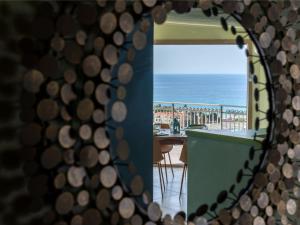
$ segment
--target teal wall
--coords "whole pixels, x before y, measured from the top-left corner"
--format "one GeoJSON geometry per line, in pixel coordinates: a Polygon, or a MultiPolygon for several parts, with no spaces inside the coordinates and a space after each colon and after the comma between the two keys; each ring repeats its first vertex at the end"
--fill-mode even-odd
{"type": "MultiPolygon", "coordinates": [[[[236,176],[238,171],[243,168],[244,163],[248,158],[250,146],[259,146],[261,145],[250,139],[246,140],[235,138],[216,135],[208,135],[195,132],[188,132],[188,210],[188,214],[194,212],[200,205],[205,204],[211,205],[216,202],[217,197],[220,192],[224,190],[228,191],[232,184],[236,184],[236,191],[237,194],[244,188],[245,188],[250,177],[244,177],[239,185],[236,182],[236,176]]],[[[217,210],[231,206],[231,199],[218,206],[217,210]]],[[[258,153],[255,158],[250,164],[250,168],[258,164],[258,153]]],[[[250,173],[248,170],[246,173],[250,173]]]]}
{"type": "MultiPolygon", "coordinates": [[[[136,50],[136,54],[133,63],[134,75],[131,81],[126,85],[127,95],[124,101],[127,107],[127,116],[125,121],[118,125],[124,128],[124,139],[128,141],[130,152],[129,161],[132,161],[137,169],[138,174],[142,176],[144,180],[145,188],[147,190],[152,194],[152,181],[153,177],[152,162],[152,125],[153,115],[152,111],[153,93],[153,28],[151,27],[147,35],[147,47],[140,51],[136,50]]],[[[127,169],[124,169],[124,166],[119,166],[119,171],[123,180],[128,184],[128,177],[130,176],[127,169]]],[[[114,140],[113,149],[116,149],[116,140],[114,140]]],[[[129,43],[127,47],[133,47],[129,43]]],[[[124,58],[126,53],[125,51],[124,58]]]]}

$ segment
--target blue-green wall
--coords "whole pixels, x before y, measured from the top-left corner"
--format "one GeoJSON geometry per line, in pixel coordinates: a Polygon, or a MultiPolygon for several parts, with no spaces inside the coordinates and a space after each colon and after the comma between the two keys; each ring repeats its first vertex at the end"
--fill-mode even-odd
{"type": "MultiPolygon", "coordinates": [[[[124,139],[128,141],[130,152],[129,161],[132,161],[137,168],[138,174],[142,176],[144,180],[145,188],[152,195],[152,143],[152,125],[153,115],[152,111],[153,93],[153,27],[151,27],[147,35],[147,40],[148,40],[146,48],[140,51],[136,50],[136,54],[133,63],[134,75],[131,81],[126,85],[127,95],[124,101],[128,111],[126,120],[118,125],[123,127],[125,132],[124,135],[124,139]]],[[[119,166],[119,171],[123,180],[129,185],[128,180],[129,174],[127,169],[123,166],[119,166]]],[[[116,141],[114,136],[112,146],[114,151],[116,148],[116,141]]],[[[121,57],[123,62],[126,52],[123,52],[121,57]]],[[[130,43],[126,47],[132,47],[130,43]]],[[[131,40],[131,37],[127,38],[131,40]]]]}

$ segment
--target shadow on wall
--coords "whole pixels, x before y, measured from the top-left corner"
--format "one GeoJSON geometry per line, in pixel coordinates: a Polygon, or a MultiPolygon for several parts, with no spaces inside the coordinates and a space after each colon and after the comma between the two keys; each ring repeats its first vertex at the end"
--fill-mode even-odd
{"type": "Polygon", "coordinates": [[[19,136],[22,124],[21,119],[27,119],[32,116],[33,112],[29,110],[21,115],[21,108],[26,107],[25,100],[27,96],[22,94],[22,74],[24,70],[20,65],[21,63],[20,50],[25,51],[29,47],[27,42],[19,42],[21,35],[25,35],[29,32],[31,25],[29,21],[33,15],[33,4],[18,2],[4,1],[0,3],[0,70],[0,224],[11,225],[43,224],[41,218],[41,214],[43,203],[41,199],[33,198],[28,192],[26,186],[27,180],[26,175],[30,175],[35,168],[34,162],[24,164],[24,159],[28,160],[32,155],[27,153],[34,153],[33,149],[24,149],[20,144],[19,136]]]}

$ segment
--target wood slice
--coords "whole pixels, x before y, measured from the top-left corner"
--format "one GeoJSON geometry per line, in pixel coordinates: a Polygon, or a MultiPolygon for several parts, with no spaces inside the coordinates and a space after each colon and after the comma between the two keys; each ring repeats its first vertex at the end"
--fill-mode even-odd
{"type": "Polygon", "coordinates": [[[113,187],[112,192],[112,196],[114,200],[120,200],[123,196],[123,190],[121,186],[117,185],[113,187]]]}
{"type": "Polygon", "coordinates": [[[286,36],[282,39],[281,44],[282,48],[286,51],[290,51],[291,47],[292,47],[293,43],[292,39],[288,36],[286,36]]]}
{"type": "Polygon", "coordinates": [[[74,187],[79,187],[83,185],[83,180],[86,176],[87,175],[85,169],[82,167],[77,167],[73,166],[69,168],[67,174],[67,178],[70,185],[74,187]]]}
{"type": "Polygon", "coordinates": [[[58,214],[63,215],[68,214],[72,209],[74,205],[74,199],[73,195],[69,192],[63,192],[63,193],[59,195],[56,201],[55,207],[58,214]]]}
{"type": "Polygon", "coordinates": [[[98,5],[101,7],[105,7],[107,4],[107,0],[96,0],[98,5]]]}
{"type": "Polygon", "coordinates": [[[115,132],[117,140],[119,140],[119,141],[123,139],[124,133],[124,128],[122,127],[117,127],[116,131],[115,132]]]}
{"type": "Polygon", "coordinates": [[[116,211],[114,211],[111,216],[110,220],[110,224],[113,225],[117,225],[119,223],[120,217],[118,212],[116,211]]]}
{"type": "Polygon", "coordinates": [[[83,225],[83,217],[80,215],[74,215],[72,219],[71,220],[71,225],[83,225]]]}
{"type": "Polygon", "coordinates": [[[100,28],[103,33],[107,34],[111,34],[116,28],[117,24],[117,20],[116,15],[110,12],[106,12],[108,13],[105,13],[101,16],[99,24],[100,24],[100,28]]]}
{"type": "Polygon", "coordinates": [[[146,203],[146,205],[150,204],[151,200],[151,196],[149,192],[147,191],[145,191],[142,196],[142,198],[145,205],[146,203]]]}
{"type": "Polygon", "coordinates": [[[56,189],[60,189],[64,188],[64,187],[66,183],[66,178],[64,173],[59,173],[59,174],[55,176],[54,182],[54,186],[56,189]]]}
{"type": "Polygon", "coordinates": [[[107,105],[109,103],[110,99],[108,96],[109,90],[110,90],[110,86],[105,84],[101,84],[99,85],[98,85],[95,91],[95,96],[98,102],[99,103],[103,105],[107,105]]]}
{"type": "Polygon", "coordinates": [[[131,219],[131,224],[134,225],[142,225],[143,224],[143,220],[141,216],[139,214],[135,214],[131,219]]]}
{"type": "Polygon", "coordinates": [[[131,62],[134,60],[135,56],[135,49],[133,48],[129,48],[127,54],[127,59],[130,63],[131,62]]]}
{"type": "Polygon", "coordinates": [[[55,141],[57,139],[58,133],[60,127],[59,125],[54,123],[50,123],[46,129],[46,130],[45,134],[48,139],[52,141],[55,141]]]}
{"type": "Polygon", "coordinates": [[[68,149],[64,151],[63,156],[64,162],[69,165],[73,165],[75,162],[75,156],[74,156],[75,154],[73,149],[68,149]]]}
{"type": "Polygon", "coordinates": [[[117,146],[117,154],[119,158],[120,159],[124,161],[126,161],[128,159],[129,155],[129,146],[126,140],[123,140],[119,142],[117,146]]]}
{"type": "Polygon", "coordinates": [[[293,168],[291,164],[287,163],[285,163],[282,167],[282,173],[284,176],[285,177],[289,179],[293,177],[293,168]]]}
{"type": "Polygon", "coordinates": [[[114,43],[118,46],[122,46],[124,42],[124,35],[119,31],[115,31],[117,32],[114,32],[113,37],[113,39],[114,43]]]}
{"type": "Polygon", "coordinates": [[[101,79],[105,82],[109,83],[110,82],[112,78],[111,71],[109,69],[105,68],[101,71],[100,77],[101,75],[101,79]]]}
{"type": "Polygon", "coordinates": [[[104,111],[100,109],[96,109],[93,113],[93,121],[98,124],[102,124],[105,120],[105,116],[104,111]]]}
{"type": "Polygon", "coordinates": [[[72,69],[67,69],[64,73],[64,77],[65,81],[69,84],[71,84],[75,83],[77,79],[77,75],[75,71],[72,69]]]}
{"type": "Polygon", "coordinates": [[[56,81],[50,81],[47,85],[46,89],[49,96],[52,97],[57,97],[59,93],[60,89],[59,83],[56,81]]]}
{"type": "Polygon", "coordinates": [[[72,118],[67,109],[64,105],[63,107],[62,105],[60,114],[62,119],[68,122],[72,120],[72,118]]]}
{"type": "Polygon", "coordinates": [[[119,21],[119,25],[121,29],[123,32],[128,34],[132,32],[134,28],[134,20],[131,14],[127,12],[123,13],[120,17],[119,21]]]}
{"type": "Polygon", "coordinates": [[[133,9],[136,14],[141,14],[143,11],[143,6],[140,0],[135,0],[133,4],[133,9]]]}
{"type": "Polygon", "coordinates": [[[157,0],[142,0],[143,4],[148,7],[153,7],[157,2],[157,0]]]}
{"type": "Polygon", "coordinates": [[[140,24],[140,30],[145,33],[146,33],[151,25],[149,21],[149,19],[145,18],[143,18],[140,24]]]}
{"type": "Polygon", "coordinates": [[[133,45],[137,50],[141,50],[145,47],[147,43],[147,39],[146,34],[140,31],[136,31],[133,35],[133,45]]]}
{"type": "Polygon", "coordinates": [[[132,180],[130,186],[131,190],[133,194],[138,196],[138,195],[142,194],[144,187],[144,183],[142,177],[138,175],[136,175],[132,180]]]}
{"type": "Polygon", "coordinates": [[[114,46],[110,44],[106,45],[103,52],[103,56],[106,63],[112,66],[116,64],[118,61],[118,52],[115,46],[114,46]]]}
{"type": "Polygon", "coordinates": [[[76,34],[76,41],[79,45],[84,46],[86,43],[87,35],[85,31],[81,30],[79,30],[76,34]]]}
{"type": "Polygon", "coordinates": [[[89,125],[85,124],[83,124],[79,129],[79,136],[84,140],[89,140],[92,136],[92,129],[89,125]]]}
{"type": "Polygon", "coordinates": [[[51,39],[51,43],[50,44],[52,49],[58,52],[60,52],[64,49],[65,45],[65,43],[64,39],[59,36],[60,35],[56,35],[51,39]]]}
{"type": "Polygon", "coordinates": [[[90,187],[93,189],[97,189],[98,188],[100,183],[99,176],[98,174],[94,174],[91,179],[90,183],[90,187]]]}
{"type": "Polygon", "coordinates": [[[126,10],[126,1],[124,0],[116,0],[114,6],[115,10],[117,13],[121,13],[126,10]]]}
{"type": "Polygon", "coordinates": [[[94,43],[94,48],[96,51],[96,52],[100,53],[104,47],[105,46],[105,42],[104,38],[100,37],[96,37],[98,38],[95,38],[94,43]]]}
{"type": "Polygon", "coordinates": [[[70,125],[65,125],[59,130],[59,134],[58,137],[60,145],[64,148],[70,148],[76,143],[76,139],[75,139],[70,135],[71,127],[70,125]]]}
{"type": "Polygon", "coordinates": [[[259,39],[260,45],[261,43],[262,48],[268,48],[270,45],[272,40],[269,33],[265,32],[264,32],[260,35],[259,39]]]}
{"type": "Polygon", "coordinates": [[[105,148],[109,145],[110,141],[110,140],[107,136],[107,134],[104,128],[100,127],[96,129],[94,133],[94,137],[93,137],[95,145],[100,149],[104,149],[105,148]]]}
{"type": "Polygon", "coordinates": [[[117,91],[117,98],[120,100],[124,100],[126,98],[127,92],[125,87],[123,86],[118,86],[117,91]]]}
{"type": "Polygon", "coordinates": [[[79,119],[84,120],[88,120],[92,116],[94,109],[94,104],[92,100],[87,98],[81,101],[80,101],[77,107],[77,115],[79,119]]]}
{"type": "Polygon", "coordinates": [[[300,109],[300,96],[297,96],[293,97],[292,101],[292,105],[295,110],[299,111],[300,109]]]}
{"type": "Polygon", "coordinates": [[[293,64],[290,68],[290,73],[293,78],[294,80],[295,78],[295,80],[300,78],[300,70],[298,65],[297,64],[293,64]]]}
{"type": "Polygon", "coordinates": [[[135,205],[133,200],[130,198],[126,197],[122,199],[119,204],[118,210],[122,218],[123,217],[124,219],[128,219],[132,217],[134,213],[135,209],[135,205]]]}
{"type": "Polygon", "coordinates": [[[63,102],[67,105],[69,105],[70,102],[76,99],[77,99],[77,95],[73,92],[72,87],[70,84],[64,84],[61,89],[60,95],[63,102]]]}
{"type": "Polygon", "coordinates": [[[120,122],[124,121],[127,115],[127,109],[126,105],[123,102],[119,101],[115,101],[117,102],[113,103],[112,110],[111,114],[114,121],[115,120],[116,122],[120,122]]]}
{"type": "Polygon", "coordinates": [[[58,116],[59,112],[59,108],[57,102],[51,99],[44,99],[40,101],[37,107],[37,114],[40,119],[44,121],[48,121],[54,119],[58,116]]]}
{"type": "Polygon", "coordinates": [[[76,199],[78,203],[80,206],[84,206],[88,205],[90,197],[89,192],[85,190],[83,190],[79,192],[76,199]]]}
{"type": "Polygon", "coordinates": [[[42,153],[41,160],[41,162],[42,166],[46,169],[52,169],[58,165],[61,162],[62,158],[61,150],[56,146],[52,146],[48,148],[42,153]]]}
{"type": "Polygon", "coordinates": [[[24,74],[23,79],[23,86],[26,91],[33,93],[37,93],[40,91],[40,87],[43,83],[45,80],[44,76],[40,71],[33,69],[24,74]]]}
{"type": "Polygon", "coordinates": [[[109,206],[110,200],[110,194],[108,190],[107,189],[103,189],[99,191],[96,197],[96,205],[99,210],[103,210],[107,208],[109,206]]]}
{"type": "Polygon", "coordinates": [[[85,95],[88,97],[89,97],[93,94],[95,89],[95,85],[93,81],[89,80],[87,81],[86,81],[83,88],[84,90],[85,95]]]}
{"type": "Polygon", "coordinates": [[[100,60],[98,56],[94,55],[90,55],[86,57],[83,62],[83,70],[86,76],[87,75],[89,77],[93,77],[97,76],[100,72],[101,68],[102,65],[100,60]]]}
{"type": "Polygon", "coordinates": [[[133,74],[133,70],[132,66],[128,63],[124,63],[120,65],[118,71],[118,79],[121,83],[125,84],[127,84],[131,81],[133,74]]]}
{"type": "Polygon", "coordinates": [[[80,63],[83,56],[83,51],[81,47],[76,43],[72,41],[71,42],[67,42],[63,51],[65,57],[67,61],[73,64],[78,64],[80,63]]]}
{"type": "Polygon", "coordinates": [[[153,203],[153,202],[149,204],[147,211],[148,217],[149,215],[150,220],[154,221],[158,221],[161,216],[162,213],[160,207],[157,203],[153,203]]]}
{"type": "Polygon", "coordinates": [[[108,151],[104,150],[103,150],[99,153],[98,160],[101,165],[107,165],[109,163],[110,159],[110,155],[108,151]]]}
{"type": "Polygon", "coordinates": [[[100,173],[100,180],[103,186],[107,188],[110,188],[116,183],[117,179],[117,173],[114,167],[110,166],[107,166],[103,168],[100,173]]]}
{"type": "Polygon", "coordinates": [[[153,17],[156,24],[163,24],[165,22],[167,18],[167,14],[166,9],[159,5],[158,5],[151,11],[152,17],[153,17]]]}
{"type": "Polygon", "coordinates": [[[97,149],[93,146],[92,145],[88,145],[88,146],[83,147],[80,152],[80,163],[84,166],[90,168],[96,166],[98,162],[98,153],[97,149]]]}
{"type": "Polygon", "coordinates": [[[74,36],[76,32],[77,28],[75,21],[71,15],[68,15],[64,14],[66,15],[61,15],[58,19],[56,25],[57,31],[63,36],[74,36]]]}

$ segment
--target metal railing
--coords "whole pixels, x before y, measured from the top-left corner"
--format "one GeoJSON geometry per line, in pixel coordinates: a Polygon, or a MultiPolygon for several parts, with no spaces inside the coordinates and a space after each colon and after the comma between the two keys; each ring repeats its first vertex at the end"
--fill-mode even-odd
{"type": "Polygon", "coordinates": [[[218,104],[195,103],[175,102],[153,102],[153,112],[154,124],[161,123],[166,123],[170,124],[175,117],[179,120],[180,126],[183,129],[193,124],[205,124],[209,129],[230,130],[243,130],[247,129],[247,107],[245,106],[228,105],[218,104]]]}

